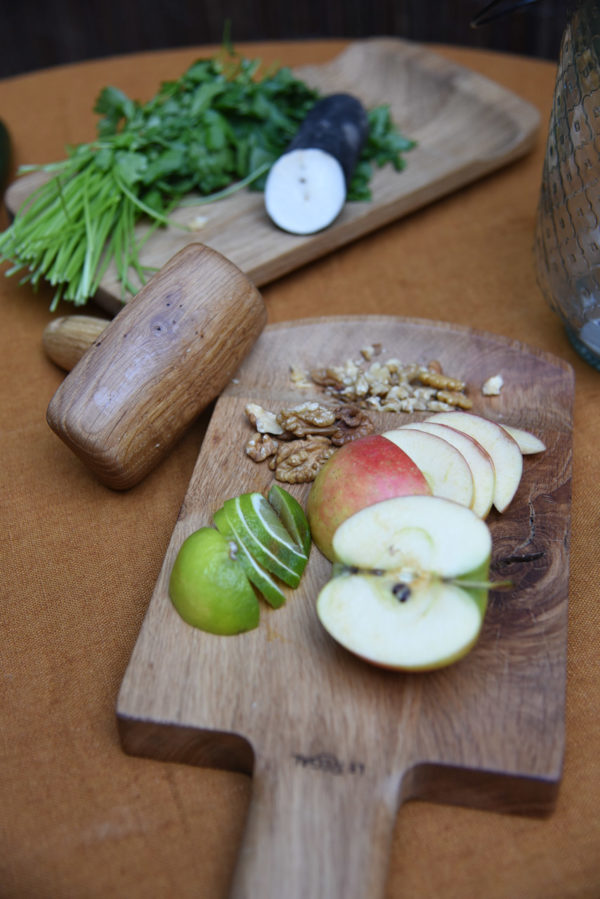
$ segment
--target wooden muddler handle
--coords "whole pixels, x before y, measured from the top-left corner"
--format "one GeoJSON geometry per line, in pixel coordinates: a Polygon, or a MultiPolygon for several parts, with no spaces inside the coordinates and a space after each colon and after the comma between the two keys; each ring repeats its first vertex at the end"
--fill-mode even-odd
{"type": "Polygon", "coordinates": [[[66,377],[48,405],[47,420],[50,426],[107,487],[126,490],[141,481],[164,457],[198,414],[221,393],[266,324],[266,310],[260,293],[235,265],[217,252],[201,244],[190,244],[174,256],[125,307],[121,310],[66,377]]]}

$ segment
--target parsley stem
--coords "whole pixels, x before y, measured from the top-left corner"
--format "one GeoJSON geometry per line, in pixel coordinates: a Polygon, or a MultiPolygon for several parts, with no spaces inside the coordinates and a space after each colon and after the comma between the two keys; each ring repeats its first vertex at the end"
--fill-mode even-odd
{"type": "Polygon", "coordinates": [[[272,161],[264,163],[253,172],[244,178],[219,191],[215,192],[204,197],[192,197],[182,201],[179,205],[184,207],[208,204],[225,198],[248,186],[255,181],[271,167],[272,161]]]}

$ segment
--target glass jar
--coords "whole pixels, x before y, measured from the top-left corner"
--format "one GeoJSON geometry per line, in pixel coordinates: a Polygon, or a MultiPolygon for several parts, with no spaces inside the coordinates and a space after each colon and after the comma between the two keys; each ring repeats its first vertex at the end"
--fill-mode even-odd
{"type": "Polygon", "coordinates": [[[563,36],[550,121],[537,217],[534,248],[538,282],[549,304],[562,320],[572,345],[585,360],[600,371],[600,2],[580,1],[571,13],[563,36]]]}

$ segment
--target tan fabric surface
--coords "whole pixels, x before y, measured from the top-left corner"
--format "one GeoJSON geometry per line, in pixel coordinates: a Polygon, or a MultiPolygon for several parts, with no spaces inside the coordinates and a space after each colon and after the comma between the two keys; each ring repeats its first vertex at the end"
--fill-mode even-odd
{"type": "MultiPolygon", "coordinates": [[[[164,464],[133,491],[117,495],[98,484],[45,425],[45,407],[63,376],[43,355],[40,339],[49,314],[49,291],[35,296],[12,280],[0,280],[1,295],[2,575],[0,669],[0,896],[4,899],[105,899],[109,896],[211,899],[225,895],[250,795],[250,782],[241,775],[130,758],[119,750],[114,713],[115,697],[139,629],[201,443],[202,425],[196,424],[164,464]]],[[[554,80],[553,64],[481,52],[439,48],[446,56],[485,74],[539,106],[544,125],[535,151],[518,163],[263,289],[271,322],[325,313],[387,313],[447,320],[523,340],[568,359],[576,369],[573,508],[566,759],[556,813],[542,821],[420,803],[407,804],[399,813],[386,896],[457,899],[594,899],[600,895],[600,750],[598,648],[600,635],[599,534],[600,432],[600,376],[576,357],[537,289],[530,250],[547,120],[554,80]]],[[[161,80],[177,76],[201,51],[196,49],[78,65],[0,82],[0,115],[12,130],[16,164],[61,158],[65,143],[89,140],[94,133],[93,103],[101,87],[111,82],[143,100],[151,95],[161,80]]],[[[328,60],[344,46],[341,42],[246,46],[247,54],[291,64],[328,60]]]]}

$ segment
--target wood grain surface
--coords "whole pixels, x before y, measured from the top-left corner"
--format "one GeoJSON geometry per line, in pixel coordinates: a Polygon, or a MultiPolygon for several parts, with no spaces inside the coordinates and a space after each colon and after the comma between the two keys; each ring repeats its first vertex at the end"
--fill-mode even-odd
{"type": "MultiPolygon", "coordinates": [[[[514,341],[462,327],[388,316],[348,316],[268,326],[216,405],[116,705],[122,745],[129,753],[205,766],[221,767],[253,773],[253,797],[231,893],[237,897],[359,899],[383,895],[389,846],[399,803],[416,797],[507,812],[542,814],[551,811],[560,782],[563,763],[570,514],[573,372],[564,361],[514,341]],[[267,466],[247,459],[243,448],[251,430],[243,410],[249,400],[272,408],[316,394],[290,387],[289,364],[307,368],[357,357],[361,346],[381,341],[385,356],[426,363],[437,358],[447,373],[465,379],[476,413],[533,431],[546,442],[547,452],[526,458],[521,486],[506,513],[488,516],[494,543],[492,575],[513,580],[512,590],[492,593],[482,635],[475,649],[461,662],[437,672],[413,675],[381,671],[348,654],[328,637],[317,621],[314,600],[332,569],[314,546],[301,585],[278,611],[263,605],[258,629],[236,637],[215,637],[189,627],[179,618],[168,598],[168,576],[181,543],[194,530],[211,522],[212,514],[226,498],[248,490],[267,490],[273,476],[267,466]],[[505,383],[498,397],[483,397],[480,387],[489,376],[501,373],[505,383]]],[[[410,419],[390,412],[376,419],[379,431],[410,419]]],[[[305,485],[290,489],[303,502],[309,489],[305,485]]]]}
{"type": "MultiPolygon", "coordinates": [[[[394,120],[403,133],[417,141],[418,146],[406,154],[407,168],[398,174],[389,165],[374,172],[371,201],[348,203],[335,223],[317,235],[297,236],[280,231],[267,219],[262,193],[245,190],[211,205],[180,207],[171,218],[194,231],[173,227],[157,230],[140,251],[141,263],[159,268],[189,241],[200,240],[233,261],[258,287],[423,206],[499,168],[526,153],[534,143],[540,114],[533,106],[501,86],[418,45],[405,40],[389,38],[355,42],[329,64],[295,69],[296,74],[323,92],[348,91],[358,96],[368,108],[388,103],[394,120]]],[[[111,313],[121,306],[121,289],[114,269],[107,270],[96,300],[111,313]]],[[[20,178],[7,190],[6,205],[14,213],[44,176],[37,173],[20,178]]],[[[140,238],[146,233],[147,225],[137,226],[140,238]]],[[[131,273],[132,283],[140,283],[135,273],[131,273]]]]}

